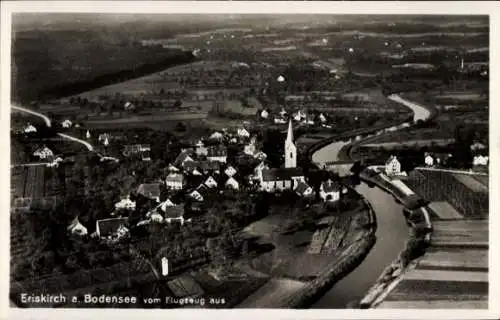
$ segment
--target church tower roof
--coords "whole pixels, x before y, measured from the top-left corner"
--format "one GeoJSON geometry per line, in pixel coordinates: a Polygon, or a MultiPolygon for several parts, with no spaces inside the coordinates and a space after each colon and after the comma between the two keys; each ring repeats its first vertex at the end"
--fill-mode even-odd
{"type": "Polygon", "coordinates": [[[293,142],[294,141],[293,139],[293,135],[292,122],[293,121],[289,120],[289,124],[288,129],[286,142],[287,141],[293,142]]]}

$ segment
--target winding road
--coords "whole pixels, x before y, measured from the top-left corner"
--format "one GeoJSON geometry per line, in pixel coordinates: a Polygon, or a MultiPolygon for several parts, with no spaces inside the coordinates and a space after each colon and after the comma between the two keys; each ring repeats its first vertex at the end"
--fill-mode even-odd
{"type": "MultiPolygon", "coordinates": [[[[33,110],[23,107],[11,105],[12,110],[15,110],[26,113],[36,116],[40,118],[45,122],[46,126],[50,128],[52,127],[52,123],[51,119],[47,116],[43,114],[33,110]]],[[[67,140],[68,140],[84,145],[90,152],[94,152],[94,146],[88,142],[72,136],[62,133],[57,133],[57,135],[67,140]]],[[[103,158],[108,159],[117,160],[117,159],[109,157],[105,157],[102,155],[98,153],[96,153],[102,160],[103,158]]]]}

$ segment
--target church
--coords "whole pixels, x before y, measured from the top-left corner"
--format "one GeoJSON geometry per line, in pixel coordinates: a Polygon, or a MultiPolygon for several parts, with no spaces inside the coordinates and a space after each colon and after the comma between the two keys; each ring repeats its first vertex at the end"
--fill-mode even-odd
{"type": "Polygon", "coordinates": [[[302,168],[297,167],[297,149],[294,143],[293,134],[292,123],[290,119],[289,123],[287,135],[284,146],[284,153],[285,163],[284,168],[271,168],[262,170],[262,174],[259,176],[261,189],[270,192],[286,190],[292,190],[302,182],[305,182],[305,179],[302,168]]]}

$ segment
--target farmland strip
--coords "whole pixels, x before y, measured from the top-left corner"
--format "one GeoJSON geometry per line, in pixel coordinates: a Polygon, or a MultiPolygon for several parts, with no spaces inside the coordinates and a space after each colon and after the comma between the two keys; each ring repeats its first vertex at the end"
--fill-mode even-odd
{"type": "Polygon", "coordinates": [[[421,280],[444,281],[463,281],[463,279],[467,279],[470,282],[488,282],[488,274],[484,272],[457,271],[430,270],[419,269],[414,269],[404,275],[404,280],[421,280]]]}

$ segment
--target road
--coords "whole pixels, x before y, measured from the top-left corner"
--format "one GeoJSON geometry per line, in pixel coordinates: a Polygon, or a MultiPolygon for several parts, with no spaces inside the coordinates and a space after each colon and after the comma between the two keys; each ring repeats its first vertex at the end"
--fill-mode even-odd
{"type": "Polygon", "coordinates": [[[405,106],[411,109],[414,113],[414,122],[421,120],[425,121],[426,120],[430,117],[431,113],[431,112],[424,107],[416,103],[402,98],[398,95],[397,94],[393,94],[389,96],[388,95],[388,99],[404,105],[405,106]]]}
{"type": "MultiPolygon", "coordinates": [[[[51,119],[47,116],[43,114],[27,108],[18,106],[11,105],[11,109],[34,115],[44,120],[44,121],[47,126],[48,127],[52,127],[52,123],[51,119]]],[[[92,152],[94,151],[94,147],[88,142],[69,135],[62,133],[57,133],[57,135],[65,139],[84,145],[88,150],[88,151],[92,152]]],[[[99,157],[103,158],[102,154],[96,153],[99,157]]],[[[117,160],[113,158],[109,158],[115,160],[117,160]]]]}

